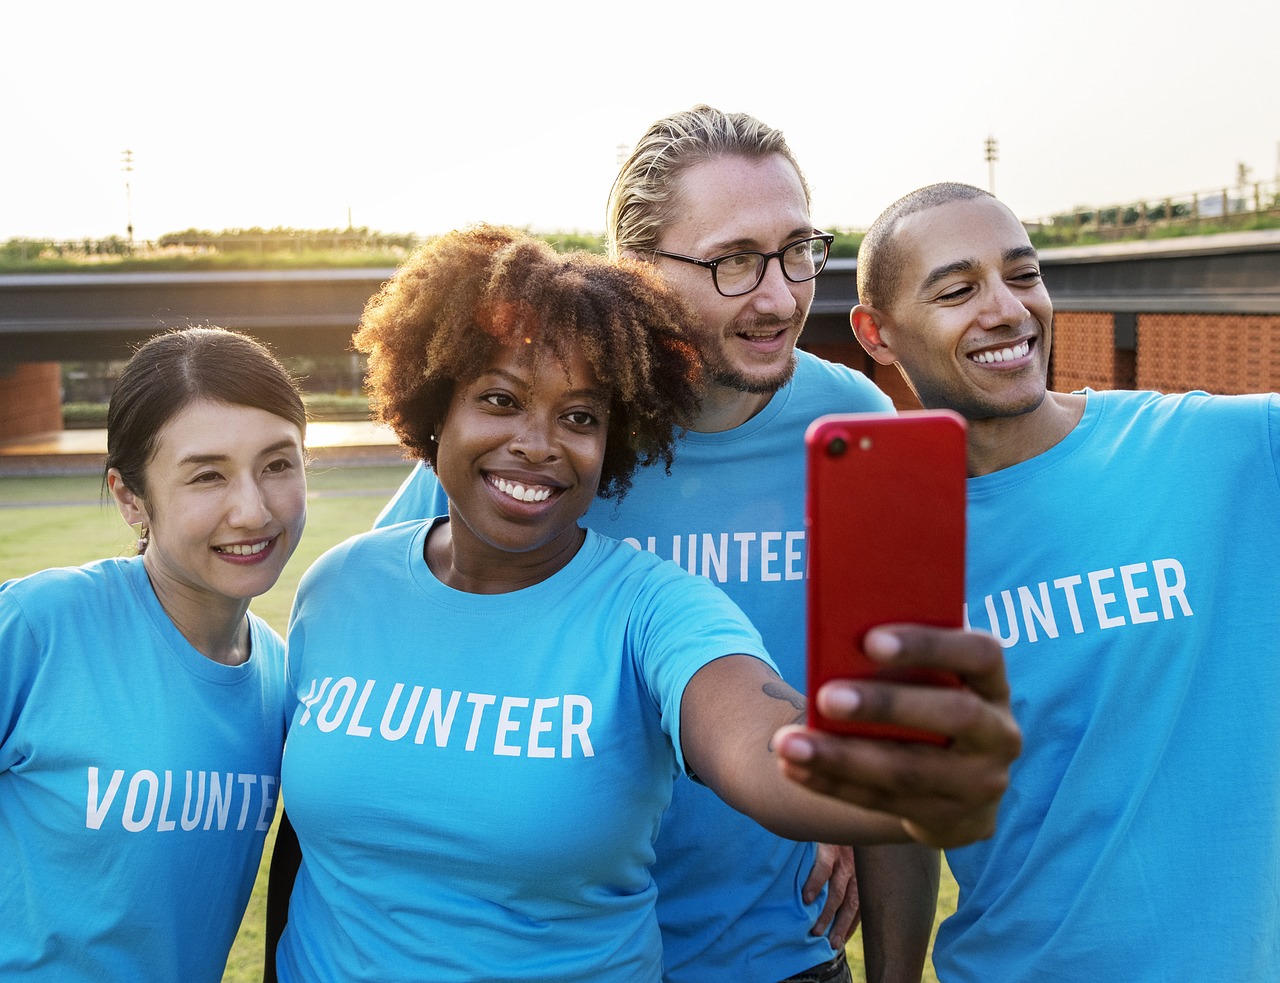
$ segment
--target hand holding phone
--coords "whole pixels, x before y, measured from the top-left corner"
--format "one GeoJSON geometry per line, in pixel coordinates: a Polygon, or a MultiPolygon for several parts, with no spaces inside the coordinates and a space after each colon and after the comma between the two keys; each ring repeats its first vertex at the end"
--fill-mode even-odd
{"type": "Polygon", "coordinates": [[[826,415],[814,421],[806,432],[807,480],[808,723],[810,727],[837,733],[942,744],[947,740],[939,734],[891,724],[834,720],[821,715],[815,704],[818,689],[831,679],[870,678],[921,685],[960,685],[955,674],[927,669],[889,669],[865,656],[861,645],[868,629],[886,623],[911,623],[960,628],[964,601],[966,421],[953,411],[939,410],[881,414],[826,415]]]}

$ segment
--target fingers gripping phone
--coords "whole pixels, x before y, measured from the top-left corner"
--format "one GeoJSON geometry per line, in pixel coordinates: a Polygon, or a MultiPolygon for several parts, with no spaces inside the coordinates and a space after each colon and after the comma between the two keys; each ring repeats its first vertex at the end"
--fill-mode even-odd
{"type": "Polygon", "coordinates": [[[830,732],[911,741],[946,743],[940,734],[889,724],[832,720],[823,716],[816,707],[817,690],[830,679],[871,677],[923,685],[960,685],[955,674],[929,669],[888,669],[864,655],[861,642],[869,628],[891,622],[961,627],[963,614],[965,533],[966,423],[953,411],[827,415],[812,422],[806,434],[807,484],[807,681],[809,726],[830,732]]]}

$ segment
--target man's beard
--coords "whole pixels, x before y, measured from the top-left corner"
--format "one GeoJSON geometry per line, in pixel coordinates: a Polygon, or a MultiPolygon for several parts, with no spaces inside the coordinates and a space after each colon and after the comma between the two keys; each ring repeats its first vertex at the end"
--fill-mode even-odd
{"type": "Polygon", "coordinates": [[[790,382],[796,369],[796,357],[793,351],[787,365],[771,376],[749,375],[740,371],[731,365],[707,365],[707,371],[711,382],[727,389],[752,394],[772,394],[790,382]]]}
{"type": "MultiPolygon", "coordinates": [[[[772,394],[790,382],[795,372],[796,358],[793,348],[785,365],[772,374],[748,373],[737,367],[727,355],[722,345],[717,348],[712,358],[706,358],[704,368],[711,383],[733,391],[754,394],[772,394]]],[[[798,311],[785,322],[774,322],[773,326],[782,331],[794,332],[797,341],[807,315],[807,310],[803,312],[798,311]]]]}

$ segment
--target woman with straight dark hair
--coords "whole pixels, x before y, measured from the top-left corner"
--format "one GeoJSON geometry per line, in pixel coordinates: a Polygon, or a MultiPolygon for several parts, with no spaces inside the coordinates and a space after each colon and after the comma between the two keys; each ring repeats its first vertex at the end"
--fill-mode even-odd
{"type": "Polygon", "coordinates": [[[0,978],[33,981],[209,981],[219,981],[253,885],[278,796],[285,704],[283,641],[248,609],[251,599],[272,588],[298,543],[305,523],[305,410],[294,380],[265,347],[250,338],[217,328],[191,328],[154,337],[137,351],[118,380],[108,411],[108,447],[104,483],[124,520],[139,529],[138,557],[101,559],[75,568],[50,569],[0,585],[0,851],[6,872],[0,883],[0,978]]]}

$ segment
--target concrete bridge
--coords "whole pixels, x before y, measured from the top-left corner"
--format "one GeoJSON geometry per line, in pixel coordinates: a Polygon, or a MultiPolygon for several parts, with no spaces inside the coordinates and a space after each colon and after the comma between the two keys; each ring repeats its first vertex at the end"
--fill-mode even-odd
{"type": "MultiPolygon", "coordinates": [[[[1231,392],[1280,389],[1280,230],[1121,243],[1041,251],[1042,268],[1057,311],[1053,379],[1056,387],[1189,389],[1231,392]]],[[[269,343],[281,355],[334,355],[346,352],[364,304],[393,272],[392,268],[179,273],[68,273],[0,276],[0,441],[61,426],[57,396],[58,362],[126,359],[135,346],[159,331],[197,322],[246,331],[269,343]]],[[[896,373],[871,363],[852,340],[847,314],[856,301],[856,261],[836,259],[819,278],[804,347],[867,371],[905,407],[913,402],[896,373]]]]}

